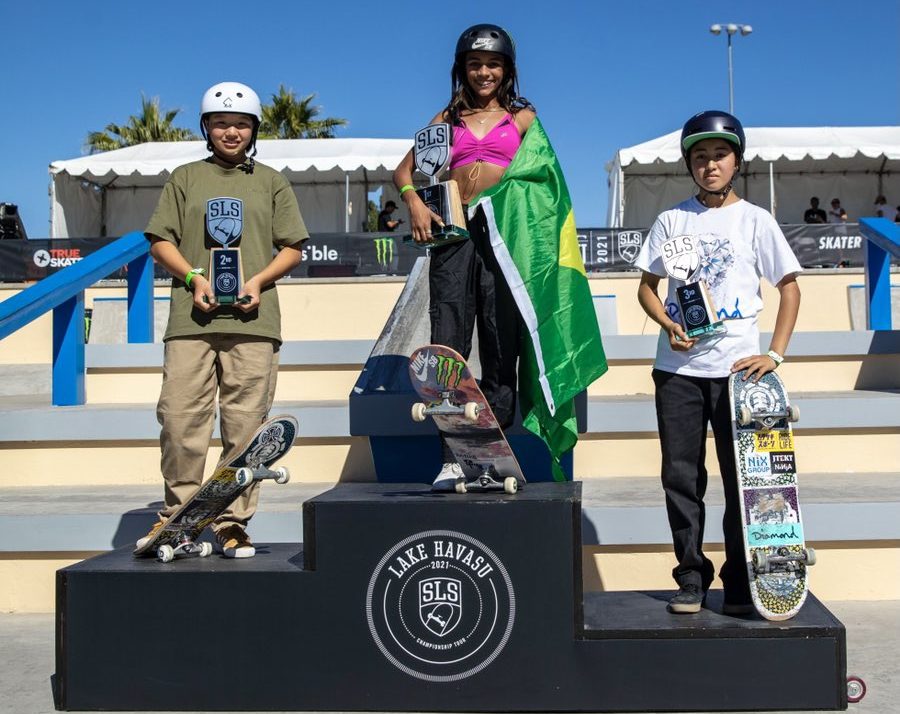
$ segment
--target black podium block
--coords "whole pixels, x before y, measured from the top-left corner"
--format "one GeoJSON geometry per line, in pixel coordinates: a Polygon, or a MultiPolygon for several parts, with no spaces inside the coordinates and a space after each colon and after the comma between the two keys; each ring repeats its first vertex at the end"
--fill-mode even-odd
{"type": "Polygon", "coordinates": [[[57,708],[77,710],[613,711],[845,709],[845,628],[813,597],[795,619],[785,623],[723,616],[715,593],[697,617],[666,614],[664,593],[583,593],[581,587],[580,484],[529,484],[518,494],[433,494],[421,485],[360,484],[339,486],[304,504],[304,545],[263,545],[251,560],[189,559],[168,564],[133,559],[127,549],[113,551],[57,572],[57,708]]]}

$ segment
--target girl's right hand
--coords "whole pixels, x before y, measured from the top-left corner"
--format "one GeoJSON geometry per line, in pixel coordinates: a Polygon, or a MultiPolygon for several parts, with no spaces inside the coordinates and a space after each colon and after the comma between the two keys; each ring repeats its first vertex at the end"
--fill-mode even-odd
{"type": "Polygon", "coordinates": [[[693,347],[696,342],[696,338],[688,338],[682,326],[678,323],[673,321],[666,329],[669,337],[670,346],[673,351],[687,351],[693,347]]]}
{"type": "Polygon", "coordinates": [[[443,228],[444,224],[441,217],[427,207],[414,191],[408,191],[410,198],[404,198],[410,215],[410,226],[413,239],[416,243],[428,243],[432,242],[432,226],[434,222],[443,228]]]}

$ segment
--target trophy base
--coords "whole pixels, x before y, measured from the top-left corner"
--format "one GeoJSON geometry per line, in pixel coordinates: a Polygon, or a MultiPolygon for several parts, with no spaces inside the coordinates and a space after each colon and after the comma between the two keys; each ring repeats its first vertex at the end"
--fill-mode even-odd
{"type": "Polygon", "coordinates": [[[451,225],[445,225],[441,230],[432,234],[432,240],[424,243],[415,242],[411,234],[404,235],[402,240],[406,243],[411,243],[418,248],[427,249],[434,248],[466,240],[470,237],[467,229],[459,226],[451,225]]]}
{"type": "Polygon", "coordinates": [[[717,321],[717,322],[692,329],[685,332],[686,336],[690,339],[696,339],[701,340],[710,338],[725,333],[727,330],[724,324],[724,321],[717,321]]]}

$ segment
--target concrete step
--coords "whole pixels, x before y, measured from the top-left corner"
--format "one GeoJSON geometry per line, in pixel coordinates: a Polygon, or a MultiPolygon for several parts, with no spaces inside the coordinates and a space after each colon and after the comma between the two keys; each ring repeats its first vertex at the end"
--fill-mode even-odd
{"type": "MultiPolygon", "coordinates": [[[[16,396],[0,398],[0,443],[7,468],[0,471],[0,486],[28,485],[153,484],[159,477],[158,425],[153,404],[94,404],[72,407],[51,407],[48,399],[16,396]]],[[[802,472],[868,473],[893,470],[900,461],[900,391],[855,390],[846,392],[795,393],[802,419],[795,426],[797,460],[802,472]]],[[[586,430],[575,450],[575,478],[605,478],[654,474],[659,471],[659,451],[654,403],[651,394],[610,397],[589,398],[586,430]]],[[[349,408],[345,400],[276,402],[272,414],[290,414],[300,421],[300,438],[285,460],[298,482],[375,480],[367,437],[349,434],[349,408]]],[[[379,425],[382,435],[435,434],[433,423],[415,424],[409,419],[408,403],[385,414],[379,425]]],[[[210,471],[218,458],[220,444],[213,442],[207,463],[210,471]]],[[[707,466],[711,473],[719,473],[710,440],[707,466]]]]}

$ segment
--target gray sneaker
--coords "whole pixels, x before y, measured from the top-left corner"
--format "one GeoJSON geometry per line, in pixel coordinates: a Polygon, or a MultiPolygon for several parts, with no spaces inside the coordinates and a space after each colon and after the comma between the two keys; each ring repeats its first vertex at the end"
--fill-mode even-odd
{"type": "Polygon", "coordinates": [[[443,463],[442,469],[433,482],[431,490],[435,492],[451,492],[455,491],[456,483],[460,480],[465,480],[464,474],[458,463],[453,462],[443,463]]]}
{"type": "Polygon", "coordinates": [[[700,611],[704,598],[704,594],[700,585],[686,584],[680,588],[678,592],[668,603],[667,608],[669,612],[679,614],[692,614],[700,611]]]}

